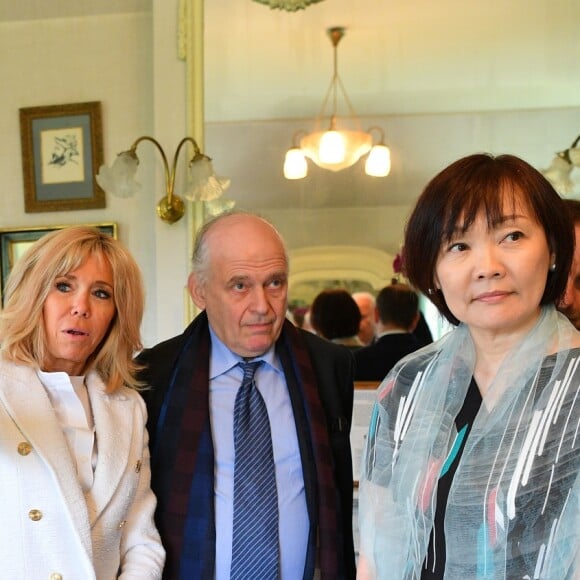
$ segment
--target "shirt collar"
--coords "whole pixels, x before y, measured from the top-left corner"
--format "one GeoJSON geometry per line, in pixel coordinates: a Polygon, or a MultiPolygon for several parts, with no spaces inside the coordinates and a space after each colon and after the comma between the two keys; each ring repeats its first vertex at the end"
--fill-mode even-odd
{"type": "MultiPolygon", "coordinates": [[[[220,340],[210,326],[209,327],[211,342],[211,353],[209,369],[209,378],[211,380],[227,372],[245,359],[232,351],[220,340]]],[[[278,373],[283,374],[281,364],[275,352],[275,345],[272,345],[269,350],[262,355],[253,359],[263,361],[278,373]]]]}
{"type": "Polygon", "coordinates": [[[398,329],[392,329],[394,330],[389,330],[383,331],[377,334],[376,339],[380,338],[384,336],[398,334],[410,334],[409,332],[404,330],[398,329]]]}
{"type": "Polygon", "coordinates": [[[36,371],[37,375],[41,382],[47,389],[55,391],[70,391],[72,388],[77,389],[84,384],[84,376],[69,376],[68,373],[59,371],[53,372],[48,372],[37,369],[36,371]]]}

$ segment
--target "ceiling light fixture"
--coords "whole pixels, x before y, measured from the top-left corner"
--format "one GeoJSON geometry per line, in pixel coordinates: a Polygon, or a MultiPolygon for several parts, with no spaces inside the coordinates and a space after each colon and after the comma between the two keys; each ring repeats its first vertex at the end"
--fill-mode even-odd
{"type": "Polygon", "coordinates": [[[572,194],[574,189],[574,183],[571,176],[572,172],[575,167],[580,167],[580,135],[574,141],[569,148],[557,153],[549,167],[541,172],[549,180],[560,195],[565,196],[572,194]]]}
{"type": "Polygon", "coordinates": [[[327,30],[333,47],[334,55],[333,75],[319,114],[315,121],[315,130],[311,133],[305,134],[297,144],[297,138],[299,134],[295,134],[292,148],[285,154],[284,175],[287,179],[300,179],[306,177],[308,169],[306,159],[310,159],[320,167],[334,171],[339,171],[355,164],[363,155],[370,153],[364,169],[368,175],[383,177],[390,173],[390,152],[384,141],[384,131],[378,127],[372,127],[365,132],[361,129],[360,122],[338,74],[338,63],[337,46],[345,34],[345,27],[332,27],[327,30]],[[348,115],[339,119],[338,110],[339,95],[343,98],[348,110],[348,115]],[[373,145],[372,130],[379,132],[379,144],[373,145]],[[322,130],[321,125],[328,118],[328,129],[322,130]],[[330,104],[330,112],[326,111],[330,104]]]}
{"type": "Polygon", "coordinates": [[[175,177],[179,154],[182,148],[187,142],[193,146],[193,155],[189,163],[187,190],[183,197],[191,201],[209,201],[219,198],[230,184],[230,180],[217,177],[214,171],[211,159],[202,153],[196,141],[190,137],[186,137],[181,140],[175,152],[171,169],[169,166],[166,154],[157,140],[149,136],[140,136],[132,145],[129,150],[119,153],[111,167],[101,166],[95,179],[102,189],[114,196],[123,198],[131,197],[142,188],[135,178],[139,163],[139,159],[136,153],[137,146],[143,141],[148,141],[154,144],[161,156],[164,163],[166,194],[157,204],[157,213],[162,220],[171,225],[183,217],[185,210],[183,199],[174,193],[175,177]]]}

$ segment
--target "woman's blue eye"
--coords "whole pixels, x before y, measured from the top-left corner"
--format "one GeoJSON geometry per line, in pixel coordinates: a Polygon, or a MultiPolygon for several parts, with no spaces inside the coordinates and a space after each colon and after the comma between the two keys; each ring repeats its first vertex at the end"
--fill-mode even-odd
{"type": "Polygon", "coordinates": [[[68,283],[64,282],[57,282],[55,285],[56,289],[61,292],[66,292],[70,289],[70,285],[68,283]]]}
{"type": "Polygon", "coordinates": [[[108,299],[112,296],[111,295],[108,291],[101,289],[99,289],[95,291],[95,295],[99,298],[108,299]]]}

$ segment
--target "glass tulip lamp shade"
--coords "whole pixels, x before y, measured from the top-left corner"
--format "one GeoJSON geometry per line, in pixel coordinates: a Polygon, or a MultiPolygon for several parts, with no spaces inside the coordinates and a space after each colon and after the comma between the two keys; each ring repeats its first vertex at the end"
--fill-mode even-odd
{"type": "Polygon", "coordinates": [[[388,147],[383,144],[379,144],[372,147],[365,164],[365,173],[370,176],[377,177],[386,177],[390,172],[391,166],[390,151],[388,147]]]}
{"type": "Polygon", "coordinates": [[[284,177],[290,180],[306,178],[308,171],[308,167],[306,159],[301,149],[296,147],[293,147],[287,151],[283,169],[284,177]]]}
{"type": "Polygon", "coordinates": [[[571,175],[574,168],[580,167],[580,147],[578,147],[580,140],[580,136],[578,136],[567,150],[558,152],[554,158],[550,166],[546,169],[542,170],[542,174],[548,179],[556,191],[562,196],[574,194],[574,182],[571,175]]]}
{"type": "Polygon", "coordinates": [[[220,197],[230,184],[230,180],[217,177],[215,173],[211,159],[202,153],[197,153],[190,162],[189,169],[188,192],[183,196],[190,201],[211,201],[220,197]]]}
{"type": "Polygon", "coordinates": [[[567,161],[563,155],[558,154],[554,158],[549,168],[541,172],[557,191],[562,195],[566,195],[572,192],[573,187],[573,183],[571,178],[571,174],[573,167],[571,163],[567,161]]]}
{"type": "Polygon", "coordinates": [[[568,149],[568,157],[569,157],[572,164],[576,167],[580,167],[580,148],[575,147],[568,149]]]}
{"type": "Polygon", "coordinates": [[[99,171],[96,176],[96,181],[103,190],[119,198],[126,198],[131,197],[141,189],[141,185],[134,179],[139,164],[139,160],[134,150],[130,150],[118,154],[112,166],[108,167],[104,165],[100,167],[99,171]]]}

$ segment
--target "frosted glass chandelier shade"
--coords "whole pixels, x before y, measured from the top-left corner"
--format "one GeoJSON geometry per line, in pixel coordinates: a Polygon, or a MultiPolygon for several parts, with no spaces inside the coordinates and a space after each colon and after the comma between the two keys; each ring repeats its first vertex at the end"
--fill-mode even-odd
{"type": "Polygon", "coordinates": [[[320,167],[334,171],[339,171],[353,165],[364,155],[370,151],[372,144],[372,136],[366,132],[345,130],[343,131],[321,131],[309,134],[301,139],[300,146],[305,155],[320,167]]]}

